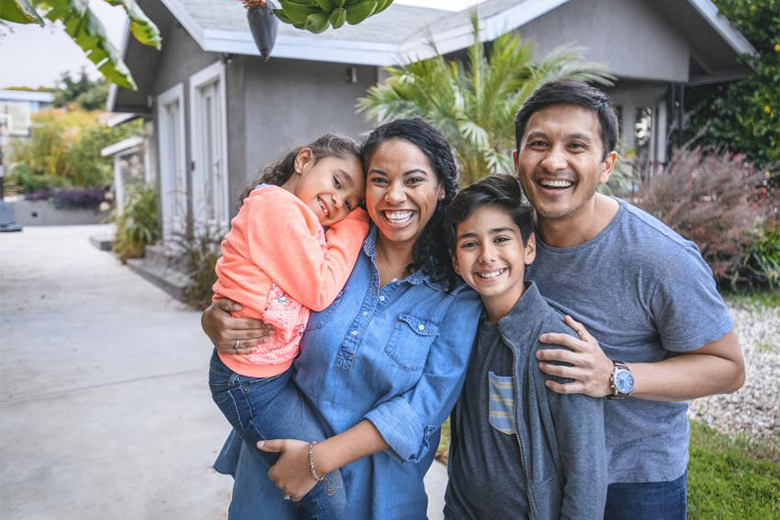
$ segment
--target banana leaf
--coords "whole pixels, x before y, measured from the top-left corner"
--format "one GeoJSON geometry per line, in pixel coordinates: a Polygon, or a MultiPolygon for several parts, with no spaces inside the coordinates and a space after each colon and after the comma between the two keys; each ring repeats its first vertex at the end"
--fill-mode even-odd
{"type": "MultiPolygon", "coordinates": [[[[66,32],[81,48],[107,80],[125,88],[136,90],[137,86],[127,66],[123,61],[119,52],[109,41],[102,23],[89,7],[89,0],[2,0],[0,7],[0,19],[16,23],[44,23],[41,14],[53,22],[61,21],[66,32]]],[[[160,49],[162,44],[159,30],[141,9],[135,0],[104,0],[109,4],[122,7],[130,19],[130,28],[133,35],[140,43],[160,49]]]]}
{"type": "Polygon", "coordinates": [[[141,43],[148,46],[152,46],[159,50],[161,47],[161,36],[157,27],[146,15],[135,0],[104,0],[112,5],[119,5],[123,7],[131,21],[131,32],[136,39],[141,43]]]}
{"type": "Polygon", "coordinates": [[[25,24],[36,23],[42,26],[44,25],[44,21],[38,13],[30,0],[2,0],[0,3],[0,20],[5,20],[20,24],[25,24]]]}

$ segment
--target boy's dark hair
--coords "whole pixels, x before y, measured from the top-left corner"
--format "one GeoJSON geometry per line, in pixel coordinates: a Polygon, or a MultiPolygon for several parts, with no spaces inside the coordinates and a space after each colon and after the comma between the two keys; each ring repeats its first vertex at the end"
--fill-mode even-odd
{"type": "Polygon", "coordinates": [[[326,157],[335,157],[344,158],[352,155],[362,162],[360,146],[357,142],[349,137],[331,133],[327,133],[307,145],[296,147],[272,165],[265,168],[260,175],[247,186],[240,195],[237,206],[240,210],[245,198],[255,189],[258,184],[265,184],[281,186],[291,177],[295,170],[294,162],[299,152],[305,148],[311,149],[315,163],[326,157]]]}
{"type": "Polygon", "coordinates": [[[391,139],[403,139],[415,145],[426,157],[444,191],[444,197],[438,201],[433,214],[412,248],[413,264],[409,267],[420,270],[434,281],[450,289],[455,286],[456,276],[452,267],[446,244],[442,238],[445,231],[445,219],[448,208],[458,190],[458,169],[449,144],[442,134],[430,124],[419,118],[398,119],[374,128],[362,146],[363,165],[366,172],[374,154],[382,144],[391,139]]]}
{"type": "Polygon", "coordinates": [[[449,208],[446,230],[447,243],[450,251],[454,251],[457,243],[457,228],[459,224],[468,219],[473,212],[484,206],[490,205],[497,206],[503,210],[509,215],[520,230],[522,241],[525,246],[534,231],[532,213],[532,208],[528,205],[523,203],[523,196],[520,184],[514,177],[504,174],[498,174],[489,176],[461,190],[456,196],[449,208]]]}
{"type": "Polygon", "coordinates": [[[560,104],[573,104],[594,112],[598,117],[600,125],[600,136],[603,147],[603,153],[602,160],[606,159],[607,153],[615,150],[618,136],[618,126],[617,117],[606,94],[602,91],[585,83],[571,80],[559,80],[546,83],[537,90],[532,96],[528,98],[518,112],[515,119],[516,142],[517,150],[521,150],[521,143],[528,120],[534,113],[551,105],[560,104]]]}

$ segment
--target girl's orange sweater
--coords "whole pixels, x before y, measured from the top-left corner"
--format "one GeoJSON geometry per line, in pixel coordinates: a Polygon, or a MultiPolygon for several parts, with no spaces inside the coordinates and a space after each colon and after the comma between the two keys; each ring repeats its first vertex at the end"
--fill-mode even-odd
{"type": "Polygon", "coordinates": [[[236,373],[252,377],[270,377],[286,371],[299,352],[300,338],[308,321],[310,310],[322,311],[332,303],[345,284],[353,268],[369,228],[369,217],[363,209],[355,209],[343,220],[331,226],[326,236],[315,213],[291,193],[277,186],[265,185],[252,191],[231,223],[231,229],[222,243],[222,257],[218,260],[216,268],[218,279],[213,287],[215,299],[226,297],[242,305],[243,309],[233,316],[260,319],[274,328],[274,336],[258,346],[258,351],[247,355],[219,355],[223,362],[236,373]]]}

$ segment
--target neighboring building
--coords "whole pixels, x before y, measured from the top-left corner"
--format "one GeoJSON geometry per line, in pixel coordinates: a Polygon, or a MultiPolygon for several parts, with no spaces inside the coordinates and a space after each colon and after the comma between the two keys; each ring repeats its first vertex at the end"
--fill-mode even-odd
{"type": "MultiPolygon", "coordinates": [[[[331,129],[358,137],[371,127],[355,110],[355,101],[383,76],[382,67],[431,56],[428,38],[432,37],[441,53],[456,55],[471,43],[471,24],[468,11],[458,13],[396,5],[362,23],[315,35],[281,24],[270,62],[262,62],[249,31],[244,6],[236,0],[137,0],[161,30],[164,39],[161,53],[125,36],[122,54],[140,88],[135,92],[112,87],[108,110],[141,114],[153,122],[154,163],[161,202],[165,238],[189,221],[227,226],[239,192],[263,166],[294,145],[303,144],[331,129]]],[[[731,80],[751,72],[737,57],[755,50],[720,14],[712,0],[490,0],[478,6],[482,39],[488,42],[509,31],[519,31],[524,39],[534,40],[540,57],[558,46],[571,43],[588,48],[587,59],[601,63],[620,80],[610,92],[619,113],[625,146],[649,163],[666,162],[670,137],[682,124],[685,86],[731,80]]]]}
{"type": "Polygon", "coordinates": [[[52,93],[31,91],[11,90],[0,90],[0,165],[2,165],[2,156],[7,157],[7,145],[11,138],[25,139],[29,137],[32,124],[30,115],[36,112],[53,106],[54,95],[52,93]]]}
{"type": "Polygon", "coordinates": [[[0,90],[0,135],[7,137],[17,137],[22,138],[29,137],[31,126],[31,114],[53,106],[54,94],[45,92],[14,90],[0,90]]]}

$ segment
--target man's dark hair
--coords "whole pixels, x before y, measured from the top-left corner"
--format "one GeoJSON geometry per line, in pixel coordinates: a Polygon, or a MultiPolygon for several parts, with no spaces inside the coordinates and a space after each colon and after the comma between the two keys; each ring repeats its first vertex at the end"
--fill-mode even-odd
{"type": "Polygon", "coordinates": [[[490,205],[499,207],[509,215],[520,230],[522,241],[525,246],[530,236],[534,232],[532,214],[532,208],[528,205],[523,203],[523,196],[520,184],[514,177],[504,174],[498,174],[489,176],[461,190],[455,197],[449,209],[447,218],[446,233],[447,244],[450,251],[454,251],[457,243],[457,228],[459,224],[466,220],[479,208],[490,205]]]}
{"type": "Polygon", "coordinates": [[[585,83],[571,80],[560,80],[545,83],[530,97],[526,101],[519,110],[515,118],[516,144],[518,153],[521,149],[521,143],[527,123],[531,116],[538,111],[552,105],[559,104],[569,104],[576,105],[591,111],[597,115],[600,125],[600,136],[603,148],[602,160],[606,159],[607,153],[615,150],[618,136],[618,124],[616,115],[606,94],[602,91],[585,83]]]}

